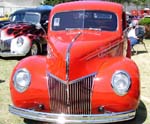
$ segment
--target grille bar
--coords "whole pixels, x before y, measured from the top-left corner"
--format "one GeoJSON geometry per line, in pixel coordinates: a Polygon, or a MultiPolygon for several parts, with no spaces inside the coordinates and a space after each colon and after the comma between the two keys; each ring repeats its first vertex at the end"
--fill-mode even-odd
{"type": "Polygon", "coordinates": [[[1,51],[5,51],[10,50],[11,40],[12,39],[10,39],[3,41],[1,39],[0,44],[0,49],[1,51]]]}
{"type": "Polygon", "coordinates": [[[84,77],[74,81],[67,83],[65,81],[63,82],[57,78],[53,76],[50,74],[48,74],[48,82],[50,98],[50,104],[51,112],[56,113],[76,114],[90,114],[91,112],[91,94],[93,83],[93,79],[95,76],[95,74],[92,74],[88,76],[84,77]]]}

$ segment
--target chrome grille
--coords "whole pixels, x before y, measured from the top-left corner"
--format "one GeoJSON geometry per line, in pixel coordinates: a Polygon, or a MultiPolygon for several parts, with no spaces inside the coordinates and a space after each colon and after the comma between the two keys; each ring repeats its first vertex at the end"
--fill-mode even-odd
{"type": "Polygon", "coordinates": [[[75,114],[90,114],[91,112],[91,94],[93,82],[93,78],[95,77],[95,74],[90,75],[74,81],[68,82],[70,83],[66,83],[63,81],[58,79],[50,74],[48,74],[48,82],[50,98],[50,104],[51,112],[54,113],[58,113],[75,114]]]}
{"type": "Polygon", "coordinates": [[[12,39],[9,39],[4,41],[0,40],[0,50],[2,51],[6,51],[10,50],[11,40],[12,39]]]}

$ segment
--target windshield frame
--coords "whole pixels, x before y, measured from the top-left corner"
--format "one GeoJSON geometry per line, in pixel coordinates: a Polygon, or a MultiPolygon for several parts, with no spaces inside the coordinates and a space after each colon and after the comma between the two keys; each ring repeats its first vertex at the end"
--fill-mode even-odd
{"type": "Polygon", "coordinates": [[[35,24],[35,25],[39,23],[40,23],[41,19],[41,14],[37,12],[24,12],[20,13],[16,13],[12,15],[11,14],[10,21],[12,23],[20,23],[18,22],[28,23],[35,24]],[[34,21],[25,21],[25,20],[27,17],[27,15],[32,15],[32,18],[35,17],[33,15],[35,15],[39,18],[35,20],[38,20],[33,22],[34,21]],[[14,16],[23,16],[19,18],[21,19],[19,20],[14,19],[13,21],[13,18],[17,18],[14,16]]]}
{"type": "MultiPolygon", "coordinates": [[[[111,11],[99,10],[74,10],[70,11],[66,11],[60,12],[54,14],[51,20],[52,24],[51,22],[50,29],[53,31],[57,31],[68,30],[66,31],[71,30],[90,30],[105,31],[112,31],[110,32],[115,31],[117,31],[118,27],[118,18],[117,14],[111,11]],[[54,29],[54,22],[55,24],[54,20],[56,17],[56,15],[63,14],[65,15],[65,13],[70,13],[73,12],[71,13],[78,12],[83,12],[84,14],[87,13],[87,12],[92,14],[96,13],[100,14],[99,13],[104,15],[105,13],[110,15],[113,16],[110,20],[112,19],[113,24],[115,21],[115,25],[114,29],[110,30],[112,29],[107,29],[107,30],[103,28],[91,27],[85,27],[85,24],[84,24],[86,20],[87,19],[83,18],[83,22],[80,24],[83,26],[79,27],[76,27],[72,28],[68,27],[70,28],[67,27],[63,29],[58,30],[54,29]]],[[[92,18],[95,19],[96,21],[96,18],[92,18]]],[[[107,18],[109,17],[104,17],[107,18]]]]}

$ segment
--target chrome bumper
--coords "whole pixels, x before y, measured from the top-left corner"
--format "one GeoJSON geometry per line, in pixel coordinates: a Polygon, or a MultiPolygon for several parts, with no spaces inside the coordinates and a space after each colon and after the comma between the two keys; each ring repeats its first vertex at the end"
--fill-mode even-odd
{"type": "Polygon", "coordinates": [[[88,124],[95,123],[107,123],[118,122],[133,119],[135,116],[136,112],[134,110],[123,112],[116,113],[100,114],[89,114],[81,115],[83,114],[77,115],[78,114],[73,115],[69,114],[59,114],[51,113],[39,112],[31,110],[19,108],[11,105],[9,105],[9,112],[11,112],[11,113],[27,119],[36,120],[36,121],[49,122],[63,123],[90,123],[88,124]]]}
{"type": "Polygon", "coordinates": [[[22,57],[20,56],[25,56],[25,54],[19,54],[8,52],[0,52],[0,56],[3,57],[20,57],[18,56],[22,57]]]}

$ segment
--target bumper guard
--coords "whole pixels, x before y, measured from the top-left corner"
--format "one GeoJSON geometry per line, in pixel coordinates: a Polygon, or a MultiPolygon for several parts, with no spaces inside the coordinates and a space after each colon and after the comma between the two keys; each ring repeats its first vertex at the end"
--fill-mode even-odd
{"type": "Polygon", "coordinates": [[[85,123],[89,124],[96,123],[108,123],[124,121],[133,119],[134,118],[136,113],[135,110],[128,111],[124,112],[113,113],[99,114],[72,114],[60,114],[52,113],[40,112],[32,110],[24,109],[20,108],[10,105],[9,106],[9,111],[13,114],[17,115],[24,118],[33,120],[45,122],[50,122],[63,123],[85,123]]]}
{"type": "Polygon", "coordinates": [[[8,52],[0,52],[0,56],[3,57],[19,57],[27,55],[25,54],[19,54],[8,52]]]}

